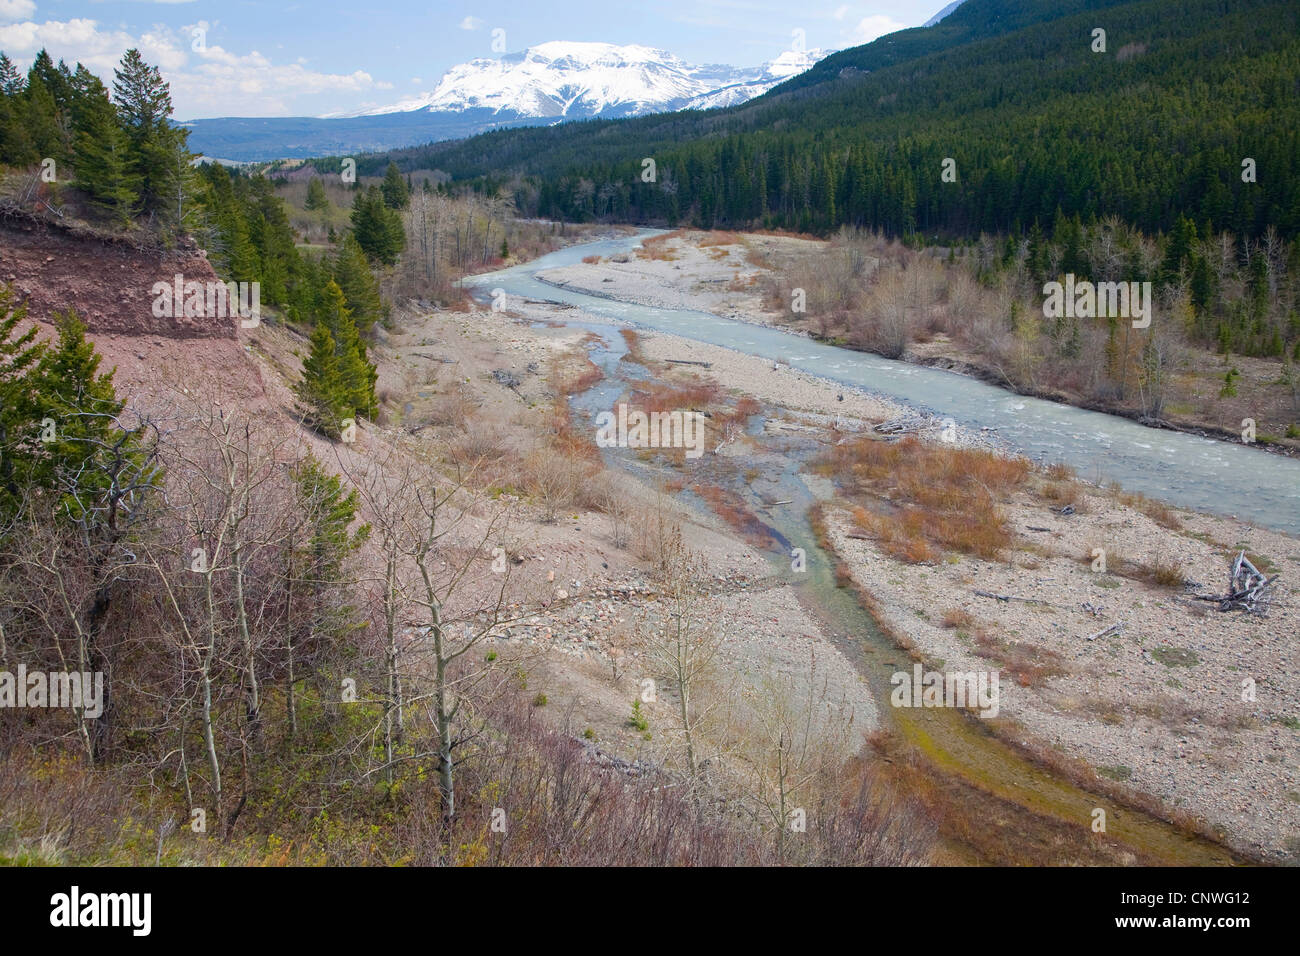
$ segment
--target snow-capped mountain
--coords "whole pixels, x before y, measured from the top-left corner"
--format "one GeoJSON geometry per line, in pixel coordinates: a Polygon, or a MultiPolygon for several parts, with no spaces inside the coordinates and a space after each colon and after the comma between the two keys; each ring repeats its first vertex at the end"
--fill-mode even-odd
{"type": "Polygon", "coordinates": [[[694,66],[667,52],[643,46],[585,42],[549,42],[500,58],[479,58],[447,70],[434,90],[393,105],[340,115],[369,116],[424,110],[430,112],[459,112],[483,108],[520,117],[567,119],[598,116],[629,116],[685,108],[707,108],[734,105],[764,93],[788,77],[806,70],[830,51],[787,52],[760,67],[736,68],[724,65],[694,66]]]}
{"type": "Polygon", "coordinates": [[[550,124],[593,117],[616,118],[683,109],[704,109],[737,105],[764,93],[790,77],[802,72],[832,51],[786,52],[759,67],[740,68],[724,65],[692,65],[667,52],[642,46],[584,42],[550,42],[498,58],[476,59],[449,69],[432,91],[393,105],[321,117],[244,118],[232,117],[188,121],[190,148],[207,156],[242,162],[333,155],[401,148],[515,126],[550,124]]]}

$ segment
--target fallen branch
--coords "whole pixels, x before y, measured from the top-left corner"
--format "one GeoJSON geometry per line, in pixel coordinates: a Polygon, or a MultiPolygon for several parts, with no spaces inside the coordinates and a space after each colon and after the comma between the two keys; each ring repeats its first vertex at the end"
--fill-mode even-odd
{"type": "Polygon", "coordinates": [[[913,429],[906,422],[901,419],[895,419],[880,423],[873,427],[873,431],[885,434],[895,434],[908,432],[913,429]]]}
{"type": "Polygon", "coordinates": [[[1124,622],[1120,621],[1113,624],[1093,634],[1086,637],[1086,640],[1090,641],[1116,633],[1120,632],[1124,626],[1124,622]]]}
{"type": "Polygon", "coordinates": [[[1243,549],[1234,561],[1230,576],[1229,589],[1227,595],[1192,595],[1197,600],[1217,602],[1220,611],[1241,610],[1261,615],[1266,614],[1272,595],[1268,591],[1280,575],[1267,577],[1246,558],[1243,549]]]}
{"type": "Polygon", "coordinates": [[[673,364],[699,366],[706,368],[711,368],[711,362],[691,360],[665,359],[666,362],[673,364]]]}
{"type": "Polygon", "coordinates": [[[1049,606],[1056,606],[1050,602],[1039,599],[1021,597],[1013,595],[1004,595],[976,589],[972,592],[977,596],[993,599],[1002,602],[1017,601],[1034,604],[1049,606]]]}

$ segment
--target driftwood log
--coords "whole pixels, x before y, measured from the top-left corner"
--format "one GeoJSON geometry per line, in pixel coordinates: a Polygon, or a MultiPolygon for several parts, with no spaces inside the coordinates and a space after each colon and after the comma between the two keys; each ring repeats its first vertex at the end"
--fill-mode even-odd
{"type": "Polygon", "coordinates": [[[1086,637],[1086,640],[1090,641],[1113,634],[1119,633],[1125,626],[1124,622],[1120,621],[1113,624],[1097,632],[1086,637]]]}
{"type": "Polygon", "coordinates": [[[894,419],[877,424],[873,427],[873,431],[884,434],[896,434],[903,433],[913,430],[903,419],[894,419]]]}
{"type": "Polygon", "coordinates": [[[978,589],[974,589],[973,594],[977,596],[996,600],[1002,602],[1018,601],[1033,604],[1052,607],[1058,606],[1051,602],[1040,599],[1028,598],[1012,595],[1004,595],[978,589]]]}
{"type": "Polygon", "coordinates": [[[1272,596],[1270,588],[1280,575],[1268,577],[1253,565],[1242,550],[1234,561],[1230,574],[1229,588],[1227,595],[1194,595],[1197,600],[1217,602],[1220,611],[1241,610],[1260,615],[1266,614],[1272,596]]]}

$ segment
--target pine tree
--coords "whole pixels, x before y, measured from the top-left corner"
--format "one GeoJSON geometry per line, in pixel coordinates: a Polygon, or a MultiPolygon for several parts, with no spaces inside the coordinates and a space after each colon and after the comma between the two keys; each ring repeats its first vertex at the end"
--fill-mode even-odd
{"type": "Polygon", "coordinates": [[[318,668],[322,652],[355,632],[359,625],[355,606],[339,599],[339,595],[349,593],[347,560],[368,538],[371,530],[368,524],[349,530],[357,516],[359,498],[355,488],[345,492],[340,478],[327,472],[310,452],[293,466],[290,472],[299,519],[295,524],[294,534],[286,556],[283,629],[286,637],[286,700],[290,735],[297,727],[295,684],[318,668]]]}
{"type": "Polygon", "coordinates": [[[78,78],[86,84],[74,114],[75,134],[73,152],[73,163],[78,188],[87,193],[94,204],[111,213],[122,223],[127,222],[138,196],[129,161],[129,143],[118,121],[117,114],[101,81],[88,73],[83,78],[79,67],[78,78]]]}
{"type": "MultiPolygon", "coordinates": [[[[55,345],[44,352],[34,373],[38,419],[53,420],[54,440],[42,440],[43,455],[36,468],[37,485],[54,490],[60,497],[62,514],[81,523],[103,520],[95,514],[100,502],[117,490],[113,487],[115,472],[107,463],[122,432],[117,420],[124,403],[117,398],[112,380],[116,369],[99,373],[101,357],[85,336],[86,328],[73,311],[57,314],[58,336],[55,345]]],[[[132,454],[129,441],[126,454],[132,454]]]]}
{"type": "Polygon", "coordinates": [[[171,126],[168,118],[173,110],[168,83],[164,81],[158,68],[145,63],[136,48],[127,51],[115,73],[114,88],[115,100],[121,121],[131,146],[131,170],[139,180],[142,211],[157,215],[179,228],[183,228],[188,194],[191,184],[189,164],[192,158],[186,147],[188,131],[171,126]]]}
{"type": "Polygon", "coordinates": [[[29,372],[38,366],[46,345],[36,341],[37,327],[33,325],[20,333],[16,331],[26,323],[27,310],[23,304],[16,304],[12,286],[0,286],[0,527],[15,512],[21,492],[31,472],[40,425],[33,378],[29,372]]]}
{"type": "Polygon", "coordinates": [[[309,183],[305,205],[308,210],[314,211],[326,209],[329,205],[329,200],[319,177],[313,177],[309,183]]]}
{"type": "Polygon", "coordinates": [[[28,81],[21,98],[22,106],[20,121],[25,129],[34,150],[33,157],[37,159],[53,158],[57,160],[66,158],[63,151],[63,144],[56,102],[51,92],[39,75],[29,71],[28,81]]]}
{"type": "Polygon", "coordinates": [[[1191,254],[1192,248],[1197,238],[1196,225],[1185,216],[1180,215],[1176,225],[1169,237],[1161,270],[1161,281],[1168,284],[1178,281],[1183,265],[1191,254]]]}
{"type": "Polygon", "coordinates": [[[375,398],[376,368],[368,362],[366,351],[339,286],[331,280],[325,285],[320,322],[328,328],[335,343],[338,369],[338,394],[351,413],[358,417],[373,418],[376,402],[375,398]]]}
{"type": "Polygon", "coordinates": [[[331,438],[340,437],[343,419],[348,417],[348,407],[340,385],[340,374],[334,339],[326,325],[322,323],[315,326],[310,339],[310,352],[303,364],[302,377],[295,390],[303,403],[306,420],[315,428],[331,438]]]}
{"type": "Polygon", "coordinates": [[[332,277],[342,290],[349,310],[359,332],[366,334],[377,321],[384,317],[385,309],[377,280],[367,261],[365,254],[354,236],[348,234],[335,252],[330,265],[332,277]]]}
{"type": "Polygon", "coordinates": [[[329,581],[336,578],[346,557],[360,547],[369,535],[371,528],[365,523],[355,531],[349,530],[358,515],[359,497],[355,488],[345,492],[338,476],[328,473],[315,456],[309,453],[294,465],[291,471],[299,501],[307,519],[307,546],[311,553],[311,566],[317,580],[329,581]]]}
{"type": "Polygon", "coordinates": [[[132,48],[126,52],[115,72],[114,92],[118,109],[127,128],[138,141],[152,132],[166,121],[172,110],[169,86],[162,78],[159,69],[145,63],[138,49],[132,48]]]}
{"type": "Polygon", "coordinates": [[[5,54],[0,51],[0,164],[11,165],[25,165],[36,159],[35,148],[28,131],[25,114],[24,83],[23,76],[5,54]]]}
{"type": "Polygon", "coordinates": [[[23,76],[7,55],[0,51],[0,95],[7,96],[16,96],[23,90],[23,76]]]}
{"type": "Polygon", "coordinates": [[[356,194],[351,215],[354,236],[367,256],[372,260],[388,265],[394,264],[405,243],[405,234],[400,214],[386,206],[378,188],[372,185],[356,194]]]}
{"type": "Polygon", "coordinates": [[[409,201],[409,190],[395,162],[390,160],[381,187],[384,203],[389,209],[396,210],[405,209],[409,201]]]}

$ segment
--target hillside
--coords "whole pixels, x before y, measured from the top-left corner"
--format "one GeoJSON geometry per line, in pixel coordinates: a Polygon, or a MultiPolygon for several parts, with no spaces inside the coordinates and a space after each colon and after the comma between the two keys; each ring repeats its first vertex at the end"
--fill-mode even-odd
{"type": "Polygon", "coordinates": [[[530,215],[736,227],[753,225],[823,232],[847,224],[892,232],[973,236],[1050,225],[1056,214],[1118,218],[1149,232],[1170,231],[1179,215],[1240,235],[1259,236],[1270,224],[1288,237],[1300,230],[1300,114],[1295,91],[1300,80],[1300,8],[1277,0],[1249,0],[1226,9],[1214,0],[1055,3],[1048,0],[970,0],[936,26],[901,32],[832,56],[758,100],[721,112],[665,114],[616,122],[596,121],[554,128],[502,132],[393,154],[400,166],[442,169],[457,179],[510,183],[521,212],[530,215]],[[657,182],[641,182],[643,158],[656,159],[657,182]],[[1105,52],[1094,52],[1093,29],[1106,30],[1105,52]],[[1245,159],[1254,160],[1255,182],[1242,182],[1245,159]],[[955,182],[942,179],[945,159],[954,160],[955,182]]]}
{"type": "MultiPolygon", "coordinates": [[[[656,45],[544,44],[512,58],[474,60],[427,94],[336,121],[339,129],[419,134],[424,121],[546,123],[388,153],[284,159],[319,142],[314,120],[230,121],[230,142],[281,141],[265,166],[200,162],[195,130],[172,118],[196,73],[153,66],[133,47],[103,79],[61,47],[0,64],[0,866],[50,867],[5,897],[25,920],[84,888],[96,929],[158,913],[159,937],[194,938],[193,899],[227,900],[304,940],[323,895],[403,903],[373,872],[355,894],[336,868],[381,867],[391,886],[410,886],[407,868],[554,867],[885,867],[1126,868],[1078,891],[1030,873],[1022,893],[1000,881],[962,900],[1000,914],[1011,896],[1049,924],[1070,899],[1079,925],[1110,922],[1129,867],[1234,867],[1235,873],[1300,862],[1300,591],[1300,7],[1280,0],[963,0],[920,27],[824,58],[800,52],[747,72],[675,62],[659,42],[691,22],[702,52],[772,29],[746,4],[700,4],[727,26],[723,39],[661,4],[656,45]],[[333,889],[239,890],[231,869],[330,868],[333,889]],[[110,867],[157,868],[124,895],[110,867]]],[[[256,10],[285,57],[332,39],[365,50],[363,24],[286,12],[292,35],[256,10]]],[[[453,62],[490,20],[442,18],[438,62],[453,62]]],[[[236,49],[218,26],[190,63],[224,68],[236,49]]],[[[414,55],[368,9],[357,11],[394,64],[414,55]]],[[[560,0],[537,15],[596,29],[593,9],[560,0]]],[[[956,888],[905,893],[921,921],[956,888]]],[[[821,36],[873,36],[844,9],[821,36]]],[[[351,920],[373,944],[376,919],[351,920]]]]}

